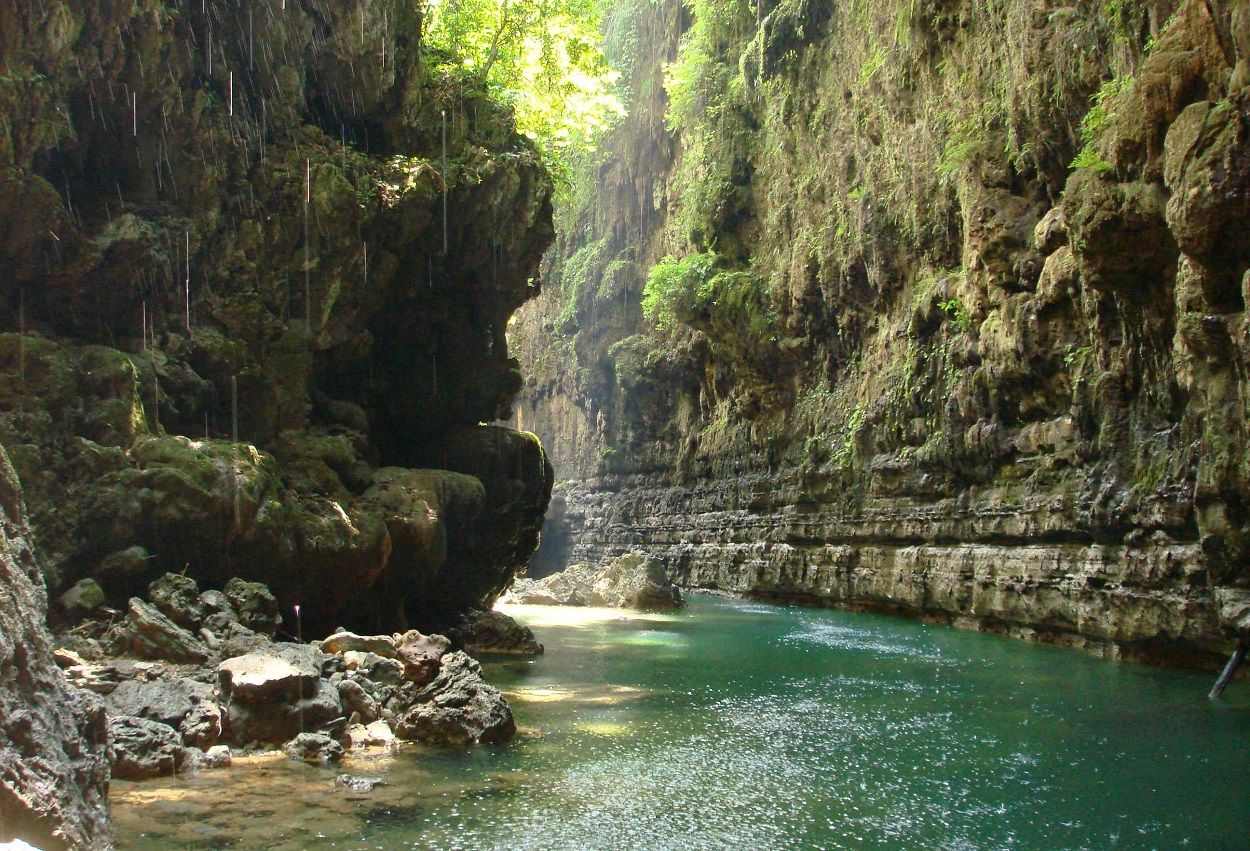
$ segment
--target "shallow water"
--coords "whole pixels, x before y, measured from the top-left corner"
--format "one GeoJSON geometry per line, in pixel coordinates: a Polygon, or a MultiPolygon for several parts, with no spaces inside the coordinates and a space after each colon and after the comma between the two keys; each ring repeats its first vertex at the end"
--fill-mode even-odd
{"type": "Polygon", "coordinates": [[[340,768],[316,769],[277,757],[187,778],[113,786],[114,809],[123,848],[189,847],[390,849],[411,848],[629,848],[1246,849],[1250,840],[1250,682],[1238,681],[1219,704],[1206,700],[1210,677],[1099,661],[1077,652],[872,615],[780,607],[695,596],[681,615],[628,617],[617,611],[514,607],[508,611],[533,627],[548,653],[535,661],[488,662],[488,676],[509,694],[522,734],[510,745],[451,755],[415,750],[348,761],[340,768]],[[389,783],[357,798],[335,789],[332,778],[341,771],[384,775],[389,783]]]}

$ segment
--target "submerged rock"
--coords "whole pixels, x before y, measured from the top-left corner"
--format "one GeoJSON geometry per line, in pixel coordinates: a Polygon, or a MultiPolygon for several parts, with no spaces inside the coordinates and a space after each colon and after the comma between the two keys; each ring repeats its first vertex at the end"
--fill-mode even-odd
{"type": "Polygon", "coordinates": [[[385,780],[380,777],[370,777],[356,776],[344,773],[337,776],[335,782],[336,786],[340,786],[349,792],[359,794],[369,794],[379,785],[385,785],[385,780]]]}
{"type": "Polygon", "coordinates": [[[504,598],[505,602],[542,605],[597,606],[654,610],[673,609],[684,605],[680,590],[669,578],[662,564],[655,560],[636,554],[626,554],[601,567],[584,564],[571,565],[565,570],[540,580],[518,579],[504,598]]]}

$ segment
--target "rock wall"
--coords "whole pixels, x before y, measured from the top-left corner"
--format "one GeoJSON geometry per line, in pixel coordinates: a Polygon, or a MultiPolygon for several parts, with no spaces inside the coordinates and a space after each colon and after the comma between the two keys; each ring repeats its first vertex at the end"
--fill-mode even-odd
{"type": "Polygon", "coordinates": [[[27,524],[20,485],[5,451],[0,447],[0,749],[0,842],[21,839],[43,849],[110,847],[112,834],[106,800],[109,776],[105,745],[105,719],[103,707],[89,694],[69,687],[52,658],[52,640],[46,625],[47,601],[39,562],[27,524]]]}
{"type": "Polygon", "coordinates": [[[185,572],[213,586],[237,575],[267,582],[288,608],[301,602],[307,629],[397,630],[417,619],[442,620],[502,589],[533,548],[551,485],[551,468],[536,441],[479,425],[506,417],[522,379],[503,332],[514,310],[539,291],[533,277],[552,236],[551,181],[534,148],[477,83],[435,75],[424,55],[418,5],[400,0],[217,3],[116,0],[53,2],[5,4],[0,20],[0,331],[0,433],[22,478],[53,588],[96,575],[116,606],[164,571],[185,572]]]}
{"type": "Polygon", "coordinates": [[[529,375],[519,418],[554,448],[574,562],[646,550],[691,584],[781,599],[880,609],[1085,646],[1136,658],[1212,663],[1247,626],[1250,466],[1247,461],[1250,251],[1245,225],[1250,187],[1250,10],[1241,2],[1055,3],[1028,0],[859,4],[837,7],[797,0],[747,6],[699,0],[689,20],[652,21],[645,3],[635,13],[652,59],[677,57],[661,86],[646,59],[634,79],[638,106],[599,167],[579,222],[553,261],[550,290],[523,313],[513,338],[529,375]],[[628,160],[633,138],[661,140],[649,161],[628,160]],[[626,203],[610,178],[620,170],[633,178],[626,203]]]}

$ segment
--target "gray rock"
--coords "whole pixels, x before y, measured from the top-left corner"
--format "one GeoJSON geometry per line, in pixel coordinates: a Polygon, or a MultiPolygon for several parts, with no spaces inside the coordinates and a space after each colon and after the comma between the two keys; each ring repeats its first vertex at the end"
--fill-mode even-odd
{"type": "Polygon", "coordinates": [[[188,755],[177,732],[165,724],[139,717],[110,718],[108,723],[109,749],[113,777],[130,780],[139,780],[174,774],[188,765],[188,755]]]}
{"type": "Polygon", "coordinates": [[[229,581],[224,590],[224,595],[244,626],[267,637],[273,637],[282,621],[275,597],[263,583],[248,582],[236,577],[229,581]]]}
{"type": "Polygon", "coordinates": [[[302,732],[319,730],[343,722],[343,710],[338,690],[321,680],[321,668],[325,655],[310,646],[282,643],[243,656],[222,661],[218,669],[223,695],[229,700],[227,726],[231,740],[240,744],[285,742],[302,732]]]}
{"type": "Polygon", "coordinates": [[[215,701],[202,701],[195,704],[190,711],[181,721],[179,728],[184,744],[201,749],[210,749],[217,745],[226,735],[226,719],[221,709],[215,701]]]}
{"type": "Polygon", "coordinates": [[[221,591],[210,589],[200,593],[200,604],[206,613],[206,617],[214,615],[223,615],[229,621],[238,621],[238,616],[226,597],[221,591]]]}
{"type": "Polygon", "coordinates": [[[201,756],[198,762],[197,767],[205,769],[214,769],[227,767],[231,765],[232,761],[232,753],[229,747],[225,745],[216,745],[207,749],[201,756]]]}
{"type": "Polygon", "coordinates": [[[395,731],[399,738],[432,745],[455,746],[506,741],[516,733],[516,726],[510,707],[501,693],[482,679],[480,665],[465,653],[457,651],[443,657],[440,671],[434,680],[420,689],[410,686],[411,691],[402,698],[403,704],[395,731]]]}
{"type": "Polygon", "coordinates": [[[240,700],[251,703],[270,703],[298,699],[301,694],[311,694],[320,681],[323,654],[310,646],[290,643],[278,643],[240,656],[226,659],[219,664],[218,672],[223,694],[233,700],[240,700]]]}
{"type": "Polygon", "coordinates": [[[105,605],[105,595],[101,587],[94,579],[85,578],[78,581],[59,597],[58,601],[66,613],[75,619],[85,617],[95,612],[105,605]]]}
{"type": "Polygon", "coordinates": [[[355,750],[370,747],[387,747],[393,745],[397,739],[387,721],[379,720],[366,725],[358,724],[352,725],[347,728],[345,741],[350,749],[355,750]]]}
{"type": "Polygon", "coordinates": [[[344,679],[338,683],[337,687],[343,707],[343,711],[350,716],[354,713],[360,723],[367,724],[378,718],[379,707],[374,697],[368,693],[360,683],[351,679],[344,679]]]}
{"type": "Polygon", "coordinates": [[[133,653],[143,658],[158,659],[181,663],[203,663],[209,659],[209,651],[195,635],[180,627],[151,605],[136,597],[130,599],[127,619],[110,635],[114,651],[121,653],[133,653]]]}
{"type": "Polygon", "coordinates": [[[168,680],[161,679],[147,682],[129,680],[121,682],[105,699],[106,710],[111,718],[130,716],[137,716],[160,722],[176,729],[198,704],[212,701],[212,688],[203,683],[187,679],[168,680]]]}
{"type": "Polygon", "coordinates": [[[229,741],[244,746],[254,744],[277,744],[287,741],[302,732],[341,728],[345,722],[341,703],[336,689],[320,685],[300,701],[251,704],[237,701],[229,704],[227,716],[229,741]]]}
{"type": "MultiPolygon", "coordinates": [[[[269,638],[248,628],[237,622],[229,622],[222,631],[216,634],[220,644],[220,653],[225,658],[240,656],[268,647],[272,643],[269,638]]],[[[210,619],[220,616],[214,615],[210,619]]]]}
{"type": "Polygon", "coordinates": [[[503,613],[487,610],[475,609],[465,614],[458,625],[449,632],[449,637],[457,647],[472,655],[487,653],[517,655],[536,655],[544,652],[543,645],[537,642],[532,630],[503,613]]]}
{"type": "Polygon", "coordinates": [[[328,763],[341,761],[344,754],[344,750],[341,744],[329,736],[321,733],[301,733],[283,746],[283,750],[294,759],[298,759],[311,764],[323,765],[328,763]]]}
{"type": "Polygon", "coordinates": [[[327,653],[341,654],[351,651],[371,653],[384,657],[394,658],[396,654],[396,646],[395,641],[392,637],[383,635],[369,636],[362,636],[348,631],[340,631],[329,636],[321,642],[321,649],[327,653]]]}
{"type": "Polygon", "coordinates": [[[192,630],[197,629],[204,620],[206,613],[197,584],[192,578],[180,574],[166,573],[148,586],[148,598],[151,603],[178,625],[192,630]]]}

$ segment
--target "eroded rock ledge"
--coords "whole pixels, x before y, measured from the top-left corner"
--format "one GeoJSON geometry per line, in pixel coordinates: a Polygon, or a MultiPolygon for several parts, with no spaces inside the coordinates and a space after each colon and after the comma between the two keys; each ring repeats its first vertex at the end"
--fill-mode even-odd
{"type": "Polygon", "coordinates": [[[1012,505],[999,493],[984,493],[980,502],[878,496],[853,506],[809,477],[749,475],[688,486],[674,486],[654,477],[607,481],[564,491],[569,521],[579,530],[571,558],[578,561],[608,560],[625,551],[642,552],[662,562],[677,581],[685,587],[723,590],[763,599],[876,610],[1081,647],[1108,657],[1202,665],[1218,664],[1248,610],[1246,592],[1234,586],[1212,588],[1199,542],[1180,533],[1100,535],[1072,518],[1077,503],[1041,497],[1012,505]]]}

